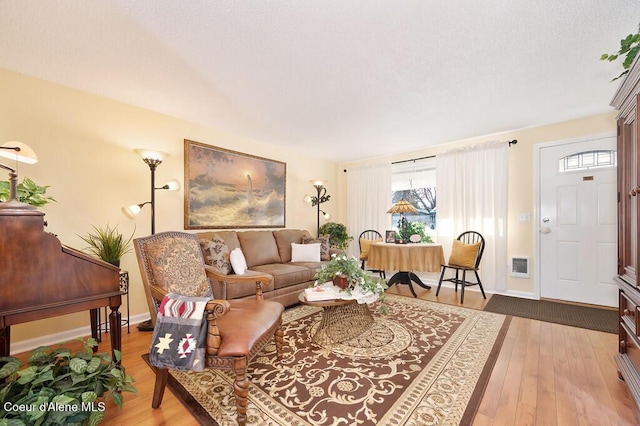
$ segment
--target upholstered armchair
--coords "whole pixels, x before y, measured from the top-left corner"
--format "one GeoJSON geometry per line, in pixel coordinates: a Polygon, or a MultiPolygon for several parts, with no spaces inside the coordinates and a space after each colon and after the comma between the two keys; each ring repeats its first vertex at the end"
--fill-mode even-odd
{"type": "MultiPolygon", "coordinates": [[[[283,336],[281,320],[284,309],[280,303],[271,301],[262,300],[261,286],[270,282],[270,275],[252,274],[241,279],[254,281],[256,288],[256,299],[228,300],[213,299],[208,302],[205,311],[207,322],[207,333],[205,363],[206,368],[225,369],[234,371],[235,376],[234,389],[237,411],[237,422],[241,425],[246,424],[246,410],[249,382],[247,376],[247,368],[249,363],[273,337],[275,341],[278,355],[282,356],[283,336]]],[[[167,293],[173,293],[194,297],[213,296],[197,235],[181,232],[165,232],[134,240],[134,245],[145,291],[151,310],[152,321],[155,327],[157,307],[167,293]]],[[[168,377],[168,370],[164,368],[156,368],[156,377],[152,407],[157,408],[161,404],[168,377]]]]}

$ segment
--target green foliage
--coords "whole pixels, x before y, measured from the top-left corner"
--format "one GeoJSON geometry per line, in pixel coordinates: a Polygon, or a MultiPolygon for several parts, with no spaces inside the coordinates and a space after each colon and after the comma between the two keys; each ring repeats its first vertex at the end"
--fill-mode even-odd
{"type": "Polygon", "coordinates": [[[620,49],[615,54],[602,54],[599,60],[605,60],[611,62],[617,60],[620,56],[624,55],[624,59],[622,64],[624,71],[617,77],[612,80],[612,82],[622,77],[628,73],[630,68],[633,63],[635,58],[640,50],[640,33],[628,35],[620,41],[620,49]]]}
{"type": "Polygon", "coordinates": [[[131,244],[135,231],[127,239],[117,230],[117,226],[112,228],[108,225],[104,228],[92,226],[94,233],[89,232],[86,236],[80,236],[89,246],[84,249],[99,258],[109,263],[117,265],[123,255],[127,253],[131,250],[131,244]]]}
{"type": "Polygon", "coordinates": [[[116,362],[106,353],[93,353],[92,348],[98,344],[94,338],[83,340],[83,350],[73,354],[69,349],[63,348],[52,350],[47,347],[39,347],[32,352],[27,362],[28,366],[20,370],[23,362],[13,357],[0,357],[0,379],[6,379],[0,387],[0,426],[9,425],[53,425],[64,424],[93,425],[97,424],[104,419],[104,402],[99,402],[98,398],[111,397],[115,404],[122,408],[122,392],[138,393],[132,384],[134,380],[117,361],[122,355],[116,351],[116,362]]]}
{"type": "Polygon", "coordinates": [[[348,286],[346,290],[349,294],[357,285],[365,292],[369,291],[378,295],[381,304],[379,310],[382,314],[387,312],[385,301],[385,291],[388,287],[383,279],[372,275],[361,269],[358,260],[353,257],[349,257],[345,254],[337,255],[334,254],[329,262],[326,263],[317,271],[315,276],[316,284],[320,285],[332,281],[335,276],[342,275],[347,277],[348,282],[348,286]]]}
{"type": "Polygon", "coordinates": [[[421,222],[411,222],[407,221],[405,226],[401,227],[397,232],[397,239],[403,239],[408,242],[412,242],[409,239],[410,236],[415,234],[420,235],[421,239],[420,240],[421,243],[432,243],[433,241],[429,235],[425,233],[425,224],[421,222]]]}
{"type": "Polygon", "coordinates": [[[343,250],[347,249],[350,241],[354,238],[348,235],[346,226],[340,223],[332,222],[328,222],[319,227],[319,235],[329,235],[330,246],[336,248],[343,250]]]}
{"type": "MultiPolygon", "coordinates": [[[[55,202],[56,200],[52,197],[46,195],[46,191],[51,186],[40,186],[26,176],[22,182],[18,183],[16,189],[18,201],[32,205],[36,207],[40,207],[43,206],[49,202],[55,202]]],[[[10,198],[10,181],[0,181],[0,202],[7,202],[10,198]]]]}

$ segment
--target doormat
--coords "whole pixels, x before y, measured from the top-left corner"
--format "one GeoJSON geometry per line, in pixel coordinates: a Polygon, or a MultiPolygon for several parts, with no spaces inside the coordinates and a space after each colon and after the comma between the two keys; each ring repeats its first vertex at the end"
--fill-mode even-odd
{"type": "MultiPolygon", "coordinates": [[[[247,410],[247,424],[291,425],[325,425],[334,424],[384,425],[432,424],[469,425],[475,415],[510,323],[508,316],[389,294],[386,298],[389,311],[387,316],[376,315],[372,328],[358,337],[340,344],[321,346],[311,342],[311,336],[321,317],[321,311],[318,307],[296,306],[284,312],[285,345],[282,359],[277,358],[274,344],[269,345],[249,364],[248,375],[251,382],[247,410]]],[[[233,372],[206,370],[202,373],[171,371],[168,388],[202,424],[235,425],[235,400],[233,394],[233,372]]]]}
{"type": "Polygon", "coordinates": [[[493,294],[485,306],[484,311],[492,312],[538,320],[611,333],[618,333],[619,314],[617,310],[613,310],[542,300],[534,300],[493,294]]]}

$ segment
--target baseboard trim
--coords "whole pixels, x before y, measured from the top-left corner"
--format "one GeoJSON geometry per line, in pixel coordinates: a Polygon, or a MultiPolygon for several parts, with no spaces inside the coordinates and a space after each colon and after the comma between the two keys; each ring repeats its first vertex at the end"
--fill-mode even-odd
{"type": "MultiPolygon", "coordinates": [[[[35,338],[19,341],[11,344],[10,354],[14,355],[19,353],[26,352],[41,346],[51,346],[69,341],[81,337],[91,336],[91,330],[90,326],[87,326],[74,329],[35,338]]],[[[149,313],[135,315],[130,317],[131,326],[150,319],[149,313]]],[[[124,324],[122,333],[126,333],[126,326],[124,324]]]]}
{"type": "Polygon", "coordinates": [[[517,297],[521,298],[535,300],[539,300],[539,298],[535,297],[534,293],[528,292],[510,290],[506,290],[504,291],[496,291],[493,293],[508,296],[517,297]]]}

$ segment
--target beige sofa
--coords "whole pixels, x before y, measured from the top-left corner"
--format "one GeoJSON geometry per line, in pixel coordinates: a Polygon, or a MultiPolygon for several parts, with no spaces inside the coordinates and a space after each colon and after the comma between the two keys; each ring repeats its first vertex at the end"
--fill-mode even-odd
{"type": "Polygon", "coordinates": [[[203,248],[207,241],[225,241],[223,245],[218,244],[213,250],[218,254],[240,248],[246,260],[248,270],[242,275],[237,275],[222,263],[213,269],[205,252],[205,258],[214,293],[214,297],[224,299],[251,298],[255,297],[255,277],[268,276],[263,282],[263,294],[264,299],[274,300],[282,303],[285,307],[298,303],[298,294],[314,282],[314,274],[336,249],[329,249],[328,237],[313,238],[307,230],[284,229],[280,230],[236,231],[218,231],[197,233],[203,248]],[[292,243],[300,244],[321,241],[322,256],[325,260],[309,262],[292,262],[292,243]]]}

